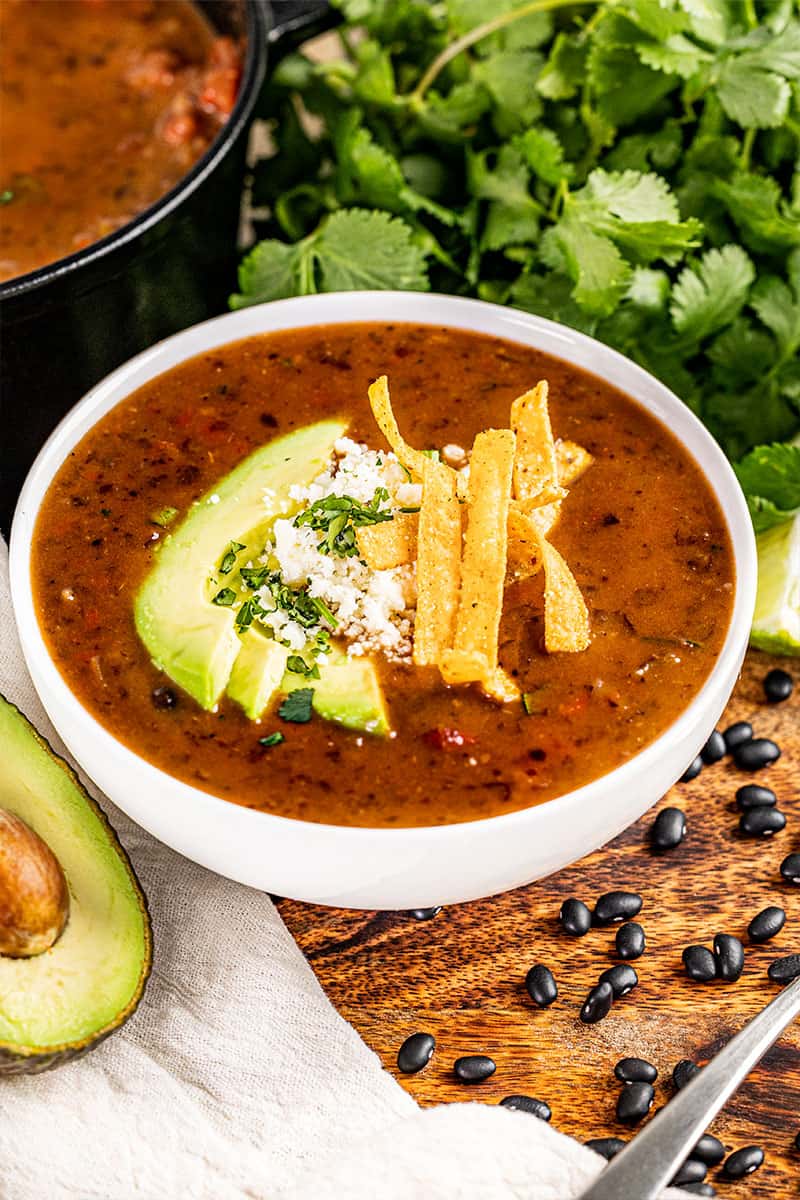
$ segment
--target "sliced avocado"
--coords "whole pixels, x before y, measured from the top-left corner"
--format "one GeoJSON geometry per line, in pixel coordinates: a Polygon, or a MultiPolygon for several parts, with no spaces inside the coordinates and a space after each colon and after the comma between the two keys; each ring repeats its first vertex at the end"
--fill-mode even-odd
{"type": "Polygon", "coordinates": [[[212,604],[213,596],[226,585],[227,576],[219,572],[221,561],[233,542],[240,544],[236,562],[243,564],[261,554],[270,525],[283,510],[290,485],[306,486],[323,470],[332,453],[334,442],[346,431],[345,423],[329,420],[305,427],[270,443],[253,453],[199,500],[173,534],[165,540],[135,600],[136,629],[156,665],[206,709],[213,708],[226,685],[242,644],[235,629],[233,608],[212,604]]]}
{"type": "Polygon", "coordinates": [[[384,736],[390,732],[384,697],[374,663],[367,657],[351,657],[337,649],[332,649],[330,653],[317,659],[321,677],[316,680],[299,680],[297,675],[286,672],[280,689],[287,694],[300,688],[312,687],[314,691],[312,706],[319,716],[342,725],[347,728],[380,736],[384,736]]]}
{"type": "MultiPolygon", "coordinates": [[[[65,875],[69,893],[69,911],[66,926],[50,948],[32,957],[0,957],[0,1075],[37,1072],[56,1066],[92,1048],[125,1022],[139,1004],[151,966],[151,931],[145,898],[126,855],[104,815],[72,771],[14,706],[0,696],[0,808],[24,822],[51,851],[65,875]]],[[[8,911],[0,900],[0,922],[8,911]]]]}
{"type": "Polygon", "coordinates": [[[242,647],[234,663],[227,686],[227,695],[241,706],[250,720],[258,719],[281,684],[289,651],[266,634],[252,627],[241,636],[242,647]]]}

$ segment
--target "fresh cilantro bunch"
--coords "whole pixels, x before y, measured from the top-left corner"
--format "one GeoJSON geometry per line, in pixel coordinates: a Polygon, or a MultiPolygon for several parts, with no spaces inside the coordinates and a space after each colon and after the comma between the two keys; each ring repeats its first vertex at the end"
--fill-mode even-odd
{"type": "Polygon", "coordinates": [[[232,308],[300,293],[368,287],[447,291],[507,303],[567,323],[617,347],[670,385],[702,419],[734,460],[763,443],[771,444],[739,469],[757,524],[782,519],[797,506],[798,454],[786,445],[800,425],[800,0],[606,0],[584,4],[555,0],[339,0],[341,57],[321,63],[294,53],[277,66],[265,103],[276,151],[256,166],[254,201],[266,213],[262,239],[243,261],[232,308]]]}

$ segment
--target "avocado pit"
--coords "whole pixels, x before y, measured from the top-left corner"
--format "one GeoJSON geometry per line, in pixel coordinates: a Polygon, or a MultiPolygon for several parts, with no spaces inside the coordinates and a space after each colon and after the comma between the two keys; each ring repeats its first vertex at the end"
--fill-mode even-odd
{"type": "Polygon", "coordinates": [[[24,820],[0,807],[0,955],[15,958],[28,958],[44,953],[56,943],[68,922],[70,907],[69,892],[63,870],[54,854],[38,834],[24,820]]]}

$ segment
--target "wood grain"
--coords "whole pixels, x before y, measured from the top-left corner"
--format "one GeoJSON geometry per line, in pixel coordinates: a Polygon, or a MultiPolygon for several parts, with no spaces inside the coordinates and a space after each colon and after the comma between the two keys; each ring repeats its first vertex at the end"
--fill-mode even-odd
{"type": "MultiPolygon", "coordinates": [[[[655,856],[647,839],[655,808],[608,846],[553,877],[498,897],[446,909],[431,921],[420,922],[403,913],[360,913],[280,901],[280,912],[308,958],[331,1001],[422,1105],[469,1099],[495,1103],[512,1092],[536,1096],[551,1104],[553,1126],[582,1140],[597,1136],[631,1136],[613,1115],[620,1086],[613,1076],[613,1065],[623,1055],[641,1055],[657,1065],[656,1108],[674,1094],[669,1075],[683,1056],[702,1064],[778,991],[765,974],[771,959],[800,949],[800,887],[782,883],[778,866],[788,852],[800,849],[800,661],[772,659],[752,651],[720,727],[741,719],[751,720],[757,735],[775,738],[784,752],[779,762],[751,777],[737,771],[728,760],[706,769],[693,783],[676,785],[657,807],[672,803],[687,812],[688,834],[681,847],[655,856]],[[614,962],[614,928],[592,930],[584,939],[567,938],[556,922],[562,900],[575,894],[591,905],[598,895],[615,887],[636,890],[645,898],[640,920],[647,934],[647,951],[635,964],[641,982],[598,1026],[583,1026],[577,1018],[579,1007],[600,971],[614,962]],[[691,942],[710,944],[716,931],[732,932],[746,942],[746,971],[737,983],[692,984],[683,971],[680,951],[691,942]],[[748,781],[766,782],[778,795],[788,828],[770,839],[750,840],[739,835],[734,789],[748,781]],[[396,1069],[396,1052],[407,1035],[420,1029],[434,1034],[438,1045],[430,1065],[417,1076],[401,1076],[396,1069]],[[550,1010],[536,1010],[523,988],[526,971],[539,960],[554,969],[560,996],[550,1010]],[[786,927],[771,943],[748,946],[745,930],[751,918],[770,902],[787,910],[786,927]],[[483,1084],[468,1086],[456,1081],[451,1066],[459,1054],[486,1052],[498,1063],[495,1075],[483,1084]],[[783,665],[798,682],[790,702],[766,705],[761,680],[771,666],[783,665]]],[[[754,1143],[764,1146],[766,1164],[743,1184],[719,1182],[720,1195],[776,1200],[800,1197],[800,1155],[791,1145],[800,1127],[800,1024],[793,1025],[736,1094],[710,1128],[730,1149],[754,1143]]]]}

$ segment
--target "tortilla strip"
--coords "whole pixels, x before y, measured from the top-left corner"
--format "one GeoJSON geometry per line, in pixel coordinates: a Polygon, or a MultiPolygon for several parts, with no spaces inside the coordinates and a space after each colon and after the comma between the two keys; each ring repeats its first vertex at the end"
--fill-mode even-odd
{"type": "Polygon", "coordinates": [[[540,543],[545,575],[544,602],[545,630],[545,647],[548,652],[578,652],[586,649],[590,642],[589,616],[586,605],[575,578],[559,552],[542,537],[540,543]]]}
{"type": "Polygon", "coordinates": [[[424,453],[409,446],[400,434],[391,404],[387,375],[381,375],[368,389],[370,403],[375,420],[399,461],[412,475],[417,482],[422,481],[424,465],[430,458],[424,453]]]}
{"type": "Polygon", "coordinates": [[[536,501],[541,505],[560,499],[566,494],[559,483],[556,453],[548,409],[548,386],[546,381],[541,381],[534,388],[515,399],[511,407],[511,427],[518,438],[514,466],[514,495],[519,501],[526,502],[536,501]]]}
{"type": "Polygon", "coordinates": [[[415,513],[406,513],[395,511],[392,521],[361,527],[355,531],[360,556],[369,568],[376,570],[385,570],[413,562],[417,557],[417,546],[419,515],[415,513]]]}
{"type": "Polygon", "coordinates": [[[468,650],[458,650],[450,648],[443,652],[439,664],[442,677],[447,684],[453,685],[481,681],[488,677],[490,670],[486,656],[479,652],[468,650]]]}
{"type": "Polygon", "coordinates": [[[558,439],[555,444],[558,483],[564,488],[568,488],[571,484],[577,481],[594,462],[594,457],[585,448],[574,442],[564,439],[558,439]]]}
{"type": "Polygon", "coordinates": [[[509,511],[507,525],[508,537],[506,583],[528,578],[536,574],[542,566],[542,556],[540,548],[540,533],[533,520],[533,513],[527,513],[512,501],[509,511]]]}
{"type": "Polygon", "coordinates": [[[417,604],[413,645],[413,662],[420,666],[435,666],[453,642],[461,576],[461,548],[462,538],[461,513],[456,494],[455,473],[440,462],[426,458],[423,467],[423,491],[417,539],[417,604]]]}
{"type": "Polygon", "coordinates": [[[510,503],[516,439],[511,429],[483,431],[476,436],[472,451],[468,492],[468,520],[461,567],[461,587],[453,648],[458,651],[475,652],[484,657],[491,673],[497,666],[499,627],[502,610],[507,558],[507,522],[510,503]]]}
{"type": "Polygon", "coordinates": [[[519,700],[521,695],[520,689],[514,681],[499,665],[483,680],[481,686],[486,695],[498,702],[505,703],[519,700]]]}

